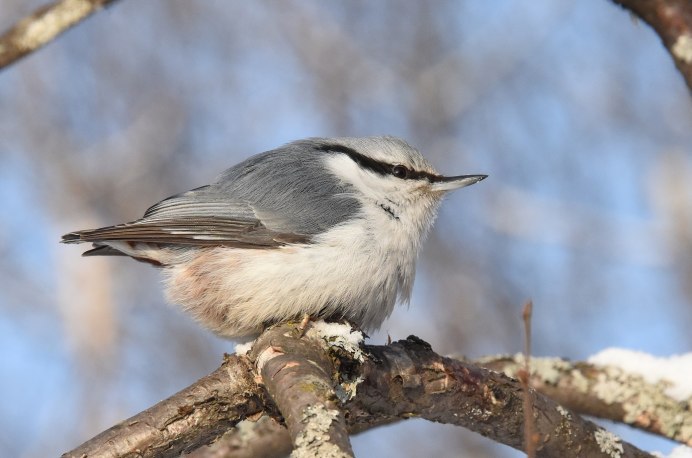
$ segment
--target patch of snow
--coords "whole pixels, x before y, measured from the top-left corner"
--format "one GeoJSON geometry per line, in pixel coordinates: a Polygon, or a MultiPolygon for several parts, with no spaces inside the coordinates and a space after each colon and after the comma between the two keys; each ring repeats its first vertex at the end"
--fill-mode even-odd
{"type": "Polygon", "coordinates": [[[679,401],[685,401],[692,398],[692,353],[662,357],[658,357],[642,352],[617,348],[608,348],[590,357],[588,361],[593,364],[603,366],[613,366],[619,368],[628,373],[639,375],[649,383],[654,384],[665,381],[669,386],[665,391],[667,395],[679,401]]]}
{"type": "Polygon", "coordinates": [[[653,455],[659,458],[692,458],[692,448],[687,446],[681,445],[674,448],[669,455],[665,455],[659,452],[652,452],[653,455]]]}
{"type": "Polygon", "coordinates": [[[359,361],[364,361],[364,355],[360,347],[364,340],[363,332],[353,329],[349,324],[337,323],[329,323],[322,321],[318,321],[311,324],[306,333],[307,337],[318,339],[322,339],[329,346],[341,348],[353,356],[353,358],[359,361]]]}
{"type": "Polygon", "coordinates": [[[237,344],[235,348],[235,353],[240,356],[243,356],[248,354],[252,347],[254,343],[254,341],[249,342],[237,344]]]}

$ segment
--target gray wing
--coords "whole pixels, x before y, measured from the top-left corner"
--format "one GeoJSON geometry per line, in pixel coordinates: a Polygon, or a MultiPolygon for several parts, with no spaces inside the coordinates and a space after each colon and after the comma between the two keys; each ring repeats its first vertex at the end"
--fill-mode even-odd
{"type": "Polygon", "coordinates": [[[71,232],[62,237],[62,242],[67,243],[94,242],[98,248],[91,254],[108,255],[120,254],[115,249],[97,246],[103,242],[123,241],[127,242],[185,246],[228,246],[248,248],[264,248],[280,246],[288,243],[307,242],[309,237],[305,235],[268,229],[256,215],[249,203],[231,201],[206,187],[202,187],[167,199],[151,207],[141,219],[128,223],[96,229],[71,232]]]}
{"type": "Polygon", "coordinates": [[[227,246],[250,248],[276,247],[289,243],[308,243],[312,237],[356,216],[361,207],[349,186],[326,171],[322,161],[326,152],[320,140],[291,143],[281,148],[257,155],[225,171],[214,184],[195,189],[164,200],[149,208],[141,219],[129,223],[97,229],[72,232],[62,237],[64,243],[94,242],[98,249],[91,254],[116,254],[112,249],[98,248],[106,242],[126,242],[170,245],[175,246],[227,246]]]}

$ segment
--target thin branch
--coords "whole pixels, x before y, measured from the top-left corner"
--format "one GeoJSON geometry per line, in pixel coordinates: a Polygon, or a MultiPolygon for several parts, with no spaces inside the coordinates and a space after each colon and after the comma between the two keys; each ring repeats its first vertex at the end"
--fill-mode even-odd
{"type": "MultiPolygon", "coordinates": [[[[535,389],[578,413],[628,424],[639,429],[653,433],[692,447],[692,406],[690,400],[681,402],[666,394],[667,384],[663,383],[652,384],[647,382],[640,376],[629,374],[616,367],[598,366],[583,362],[573,362],[557,358],[540,358],[532,357],[531,380],[535,389]]],[[[479,365],[514,376],[523,368],[523,356],[519,354],[514,356],[497,356],[475,361],[479,365]]]]}
{"type": "Polygon", "coordinates": [[[42,7],[18,22],[0,37],[0,69],[6,67],[25,56],[39,49],[64,32],[102,8],[107,6],[117,0],[61,0],[42,7]]]}
{"type": "MultiPolygon", "coordinates": [[[[502,374],[461,361],[442,357],[433,352],[428,344],[414,337],[385,346],[348,346],[334,338],[321,340],[331,365],[330,376],[351,433],[410,417],[420,417],[432,421],[463,426],[504,444],[520,449],[524,446],[524,424],[522,391],[520,383],[502,374]]],[[[244,418],[258,415],[263,411],[274,417],[278,413],[255,381],[254,365],[248,358],[232,356],[213,374],[145,412],[101,434],[66,456],[112,456],[113,445],[123,455],[130,453],[140,456],[171,456],[209,442],[244,418]],[[228,412],[223,419],[217,412],[228,412]]],[[[650,456],[557,404],[537,392],[532,407],[539,438],[536,456],[610,456],[613,451],[624,457],[650,456]]],[[[266,382],[271,378],[270,363],[281,357],[265,353],[268,348],[280,348],[284,355],[292,354],[298,340],[288,337],[296,326],[286,325],[274,328],[272,339],[257,340],[252,354],[270,357],[267,363],[255,363],[266,374],[262,379],[266,382]]],[[[311,365],[310,360],[324,362],[323,357],[312,356],[277,366],[287,371],[293,363],[311,365]]],[[[308,332],[304,339],[317,339],[308,332]]],[[[290,396],[295,390],[276,396],[290,396]]]]}
{"type": "Polygon", "coordinates": [[[269,458],[280,458],[287,457],[292,451],[292,442],[288,430],[275,419],[265,415],[256,421],[246,420],[237,424],[214,443],[208,446],[203,446],[187,454],[184,458],[254,458],[258,457],[269,458]]]}
{"type": "Polygon", "coordinates": [[[689,90],[692,91],[692,3],[688,0],[613,0],[614,2],[627,9],[651,26],[658,35],[673,58],[676,66],[685,80],[689,90]]]}
{"type": "Polygon", "coordinates": [[[522,313],[522,319],[524,326],[525,343],[524,356],[524,368],[517,374],[523,390],[524,396],[524,413],[526,453],[528,458],[534,458],[536,455],[536,450],[538,438],[535,432],[535,420],[531,414],[533,412],[532,403],[532,389],[530,377],[531,339],[531,323],[533,307],[532,301],[528,301],[524,306],[522,313]]]}

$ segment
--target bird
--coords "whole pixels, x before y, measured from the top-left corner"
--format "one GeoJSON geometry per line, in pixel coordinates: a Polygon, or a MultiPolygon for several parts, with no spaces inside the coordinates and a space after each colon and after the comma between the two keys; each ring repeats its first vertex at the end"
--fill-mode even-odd
{"type": "Polygon", "coordinates": [[[417,149],[393,135],[365,137],[310,138],[296,141],[249,158],[222,172],[215,182],[164,199],[147,209],[142,218],[123,224],[71,232],[62,236],[61,243],[93,243],[83,256],[127,256],[162,269],[166,300],[180,306],[204,327],[221,337],[237,340],[250,339],[260,334],[269,325],[307,318],[349,322],[363,331],[376,331],[398,303],[408,303],[414,282],[416,261],[421,245],[435,220],[442,199],[448,192],[483,181],[488,175],[444,176],[438,173],[417,149]]]}

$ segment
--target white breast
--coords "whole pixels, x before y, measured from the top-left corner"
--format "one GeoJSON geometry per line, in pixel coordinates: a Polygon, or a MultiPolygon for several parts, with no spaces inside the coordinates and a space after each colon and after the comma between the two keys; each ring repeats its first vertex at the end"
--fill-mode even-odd
{"type": "Polygon", "coordinates": [[[414,275],[417,244],[411,244],[392,221],[382,219],[378,228],[358,220],[338,226],[319,236],[310,245],[295,245],[272,249],[239,249],[223,247],[197,250],[183,262],[165,269],[166,292],[170,301],[179,304],[198,320],[218,334],[227,337],[237,337],[257,333],[268,323],[299,318],[305,314],[335,318],[342,317],[366,329],[376,329],[390,313],[397,300],[408,301],[414,275]]]}

